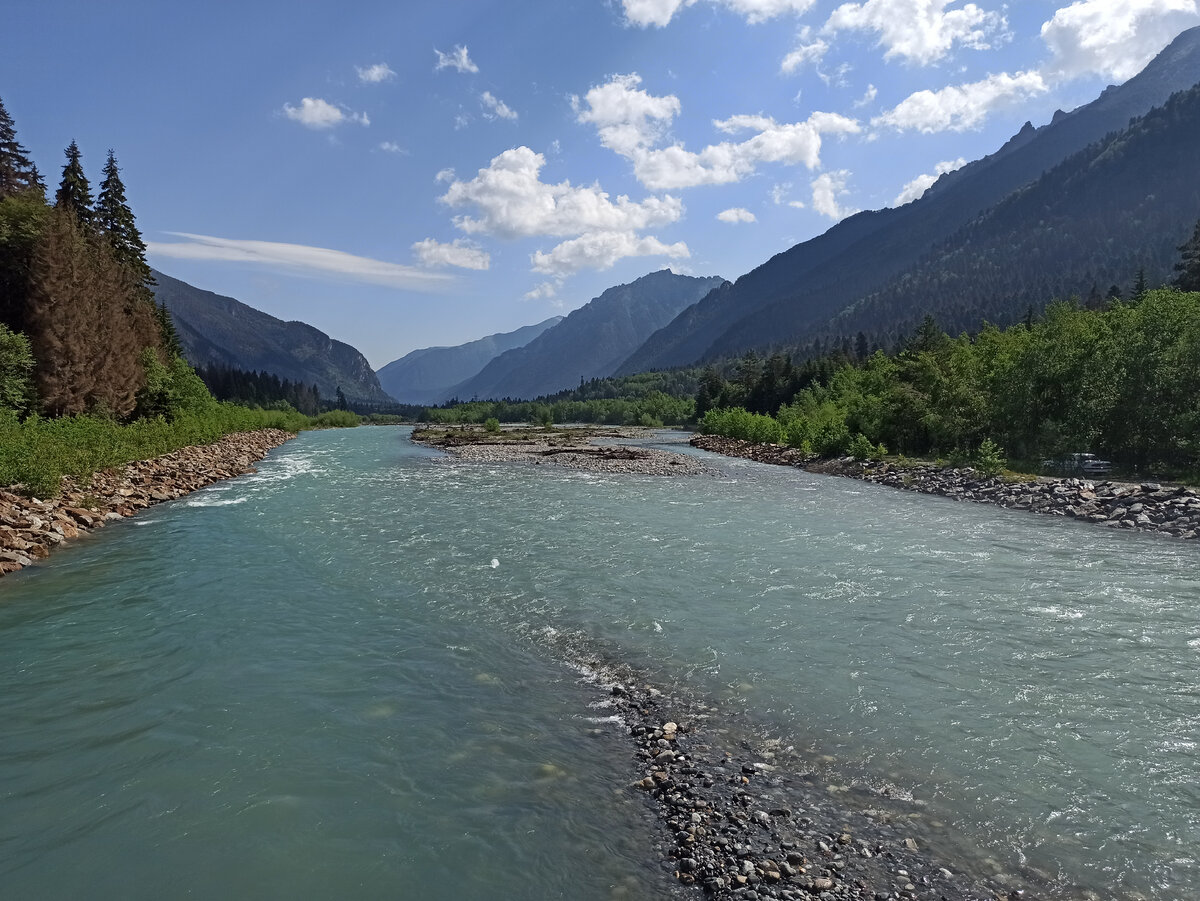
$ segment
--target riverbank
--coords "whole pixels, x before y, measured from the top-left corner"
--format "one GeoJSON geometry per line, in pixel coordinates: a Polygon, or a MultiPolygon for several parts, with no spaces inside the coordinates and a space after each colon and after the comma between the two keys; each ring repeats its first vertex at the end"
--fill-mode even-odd
{"type": "Polygon", "coordinates": [[[416,429],[411,438],[416,443],[443,450],[464,461],[483,463],[522,463],[557,466],[577,470],[607,473],[672,476],[713,474],[713,470],[694,457],[662,450],[617,443],[595,444],[596,438],[608,441],[640,437],[649,431],[632,428],[586,428],[512,429],[489,432],[479,427],[416,429]]]}
{"type": "Polygon", "coordinates": [[[1047,478],[1010,482],[997,477],[984,477],[970,468],[956,469],[921,463],[901,465],[890,461],[857,461],[851,458],[820,460],[805,456],[798,450],[778,445],[767,445],[708,435],[695,435],[691,440],[692,446],[720,454],[775,465],[793,466],[814,473],[844,476],[886,486],[946,497],[956,500],[990,504],[1044,514],[1067,517],[1112,528],[1159,533],[1185,539],[1200,537],[1200,493],[1196,489],[1148,483],[1137,484],[1069,478],[1047,478]]]}
{"type": "Polygon", "coordinates": [[[47,500],[25,497],[7,489],[0,489],[0,577],[48,556],[54,548],[115,520],[123,519],[146,507],[182,496],[219,481],[253,471],[253,464],[296,435],[276,428],[229,434],[213,444],[183,448],[166,455],[95,473],[88,480],[64,476],[59,497],[47,500]]]}
{"type": "Polygon", "coordinates": [[[574,663],[606,696],[593,707],[609,711],[631,743],[632,790],[643,795],[663,829],[657,852],[670,878],[711,899],[799,901],[813,897],[839,901],[927,899],[941,901],[996,901],[1031,897],[1049,886],[1035,876],[969,873],[939,858],[926,847],[927,813],[919,802],[827,782],[811,765],[778,741],[730,732],[731,719],[709,704],[655,688],[630,667],[591,660],[574,663]]]}

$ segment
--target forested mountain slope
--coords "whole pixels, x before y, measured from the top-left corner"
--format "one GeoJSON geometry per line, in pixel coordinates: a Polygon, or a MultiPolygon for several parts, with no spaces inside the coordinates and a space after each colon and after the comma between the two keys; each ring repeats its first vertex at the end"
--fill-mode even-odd
{"type": "Polygon", "coordinates": [[[876,340],[910,332],[927,312],[949,331],[976,331],[984,320],[1003,325],[1018,321],[1030,307],[1041,309],[1050,299],[1077,296],[1087,305],[1098,306],[1113,284],[1128,292],[1139,270],[1150,287],[1170,281],[1180,246],[1190,237],[1200,212],[1200,85],[1178,94],[1125,129],[1076,154],[954,234],[922,262],[837,316],[826,330],[829,335],[854,334],[860,330],[876,340]]]}
{"type": "Polygon", "coordinates": [[[534,398],[577,386],[583,380],[606,377],[651,334],[724,281],[720,277],[701,278],[678,275],[663,269],[628,284],[612,287],[521,348],[508,351],[490,362],[480,373],[456,388],[458,398],[534,398]]]}
{"type": "Polygon", "coordinates": [[[333,399],[339,387],[350,402],[391,403],[365,357],[352,346],[333,339],[316,328],[301,322],[285,322],[231,298],[200,289],[154,270],[156,299],[167,306],[180,338],[187,361],[197,367],[217,365],[249,371],[265,371],[294,382],[317,385],[322,397],[333,399]]]}
{"type": "Polygon", "coordinates": [[[1200,27],[1182,33],[1138,75],[1119,87],[1110,87],[1098,99],[1070,113],[1056,115],[1051,123],[1036,130],[1029,124],[997,152],[941,178],[923,197],[900,208],[860,213],[841,222],[822,235],[783,252],[729,286],[711,294],[647,340],[617,371],[621,374],[680,365],[783,343],[802,344],[821,331],[832,317],[908,269],[978,215],[1073,154],[1165,102],[1171,94],[1200,83],[1200,27]]]}
{"type": "Polygon", "coordinates": [[[562,321],[563,316],[557,316],[510,332],[491,335],[457,346],[424,348],[415,350],[377,370],[381,385],[390,395],[403,403],[436,405],[450,399],[456,386],[480,372],[490,361],[506,351],[526,345],[548,329],[562,321]]]}

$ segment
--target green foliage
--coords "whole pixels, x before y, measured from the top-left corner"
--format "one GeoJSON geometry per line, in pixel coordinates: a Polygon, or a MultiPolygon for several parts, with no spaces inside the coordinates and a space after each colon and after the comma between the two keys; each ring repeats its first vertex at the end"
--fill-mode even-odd
{"type": "Polygon", "coordinates": [[[210,399],[202,413],[186,402],[172,421],[159,417],[139,419],[124,425],[106,417],[87,415],[42,418],[35,415],[21,422],[13,411],[0,410],[0,486],[19,485],[26,493],[40,497],[54,496],[58,491],[62,475],[85,477],[100,470],[169,453],[182,447],[211,443],[232,432],[274,428],[293,432],[311,428],[358,426],[357,415],[337,410],[312,419],[291,410],[254,410],[227,403],[218,403],[210,399]]]}
{"type": "Polygon", "coordinates": [[[782,443],[784,435],[779,422],[770,416],[749,412],[741,407],[708,410],[698,426],[703,434],[713,434],[758,443],[782,443]]]}
{"type": "Polygon", "coordinates": [[[7,410],[22,414],[32,408],[34,402],[33,371],[35,363],[28,340],[24,335],[12,332],[0,323],[0,410],[7,410]]]}
{"type": "Polygon", "coordinates": [[[882,459],[887,453],[886,448],[881,444],[874,444],[860,432],[855,434],[847,446],[846,451],[847,455],[851,456],[861,461],[873,461],[882,459]]]}
{"type": "MultiPolygon", "coordinates": [[[[881,441],[908,455],[948,456],[952,464],[997,474],[1008,464],[1001,444],[1022,461],[1088,451],[1103,455],[1128,471],[1195,472],[1200,459],[1200,294],[1163,289],[1147,291],[1137,305],[1116,302],[1104,312],[1066,303],[1051,304],[1040,319],[1002,331],[989,326],[974,338],[923,335],[895,357],[877,353],[858,364],[840,363],[824,381],[816,380],[792,396],[770,419],[781,438],[741,407],[709,409],[701,420],[702,431],[750,440],[779,441],[826,456],[882,454],[881,441]]],[[[754,394],[756,382],[741,387],[754,394]]]]}
{"type": "Polygon", "coordinates": [[[999,475],[1006,467],[1008,462],[1001,447],[989,438],[985,438],[974,455],[974,467],[985,476],[991,477],[999,475]]]}
{"type": "Polygon", "coordinates": [[[498,419],[494,417],[490,417],[485,421],[484,426],[486,431],[493,434],[500,432],[500,423],[498,419]]]}
{"type": "Polygon", "coordinates": [[[88,225],[93,221],[92,198],[89,181],[83,171],[81,163],[81,153],[74,139],[64,152],[68,162],[63,167],[62,178],[55,199],[55,206],[68,212],[82,225],[88,225]]]}

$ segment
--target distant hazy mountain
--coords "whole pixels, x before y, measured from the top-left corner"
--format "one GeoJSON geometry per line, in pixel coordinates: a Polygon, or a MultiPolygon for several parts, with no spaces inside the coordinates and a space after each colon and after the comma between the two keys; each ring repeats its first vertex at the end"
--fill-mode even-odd
{"type": "Polygon", "coordinates": [[[1127,127],[1129,120],[1163,104],[1171,94],[1200,83],[1200,27],[1182,33],[1139,74],[1123,85],[1106,89],[1098,99],[1070,113],[1057,113],[1050,124],[1036,129],[1029,123],[997,152],[944,176],[919,199],[899,208],[864,212],[840,222],[824,234],[781,253],[727,287],[714,292],[653,335],[621,366],[620,374],[681,365],[783,343],[802,343],[824,328],[831,318],[911,267],[981,213],[1105,135],[1127,127]]]}
{"type": "Polygon", "coordinates": [[[534,325],[526,326],[511,332],[491,335],[465,344],[449,347],[434,347],[415,350],[376,371],[383,389],[402,403],[436,405],[452,398],[455,387],[480,372],[490,361],[505,352],[525,345],[562,320],[563,316],[555,316],[534,325]]]}
{"type": "Polygon", "coordinates": [[[454,393],[460,398],[531,398],[577,386],[582,379],[610,376],[623,360],[651,334],[714,288],[726,282],[718,277],[700,278],[677,275],[665,269],[643,277],[631,283],[610,288],[524,346],[504,353],[490,362],[480,373],[457,387],[454,393]]]}
{"type": "Polygon", "coordinates": [[[200,289],[154,270],[156,299],[166,305],[181,339],[187,360],[194,365],[218,364],[250,371],[267,371],[284,379],[317,385],[323,398],[332,399],[339,385],[350,402],[389,403],[394,402],[384,391],[365,357],[354,347],[334,339],[310,325],[296,321],[285,322],[233,299],[200,289]]]}

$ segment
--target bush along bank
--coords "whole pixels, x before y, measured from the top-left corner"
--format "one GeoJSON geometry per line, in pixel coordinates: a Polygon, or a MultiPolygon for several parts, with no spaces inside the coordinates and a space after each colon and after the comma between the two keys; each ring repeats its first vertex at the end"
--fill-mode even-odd
{"type": "Polygon", "coordinates": [[[1071,478],[1010,482],[998,477],[987,477],[970,468],[948,468],[925,463],[902,464],[891,461],[860,461],[850,457],[819,459],[794,448],[709,435],[695,435],[690,443],[697,448],[768,464],[793,466],[817,473],[843,476],[892,487],[950,498],[1067,517],[1112,528],[1156,532],[1191,540],[1200,536],[1200,492],[1193,488],[1165,486],[1155,483],[1131,484],[1071,478]]]}
{"type": "Polygon", "coordinates": [[[0,489],[0,577],[48,556],[52,549],[89,531],[131,515],[144,508],[179,497],[216,482],[254,471],[252,464],[296,435],[276,428],[229,434],[213,444],[184,448],[162,456],[98,472],[87,479],[64,476],[59,497],[45,501],[0,489]]]}

